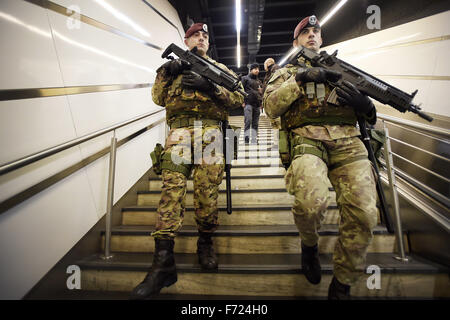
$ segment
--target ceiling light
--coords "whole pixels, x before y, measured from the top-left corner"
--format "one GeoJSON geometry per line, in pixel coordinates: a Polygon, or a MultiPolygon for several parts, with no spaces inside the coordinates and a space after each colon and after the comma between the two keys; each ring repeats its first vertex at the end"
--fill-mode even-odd
{"type": "Polygon", "coordinates": [[[147,37],[151,37],[151,36],[145,29],[140,26],[127,16],[122,13],[118,10],[113,7],[104,0],[95,0],[96,2],[108,11],[118,19],[124,22],[129,25],[136,31],[142,35],[147,37]]]}
{"type": "Polygon", "coordinates": [[[237,48],[236,52],[237,58],[237,67],[240,68],[241,64],[240,44],[240,40],[241,20],[241,2],[240,0],[236,0],[236,6],[235,4],[236,14],[236,22],[237,42],[237,48]]]}
{"type": "Polygon", "coordinates": [[[320,22],[321,28],[337,11],[349,0],[341,0],[340,2],[327,13],[324,18],[320,20],[320,22]]]}

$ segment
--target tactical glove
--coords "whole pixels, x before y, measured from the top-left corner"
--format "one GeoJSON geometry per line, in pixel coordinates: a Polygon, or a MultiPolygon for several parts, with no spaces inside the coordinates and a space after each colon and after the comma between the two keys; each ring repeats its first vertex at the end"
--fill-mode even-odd
{"type": "Polygon", "coordinates": [[[362,114],[369,114],[374,109],[374,105],[367,95],[362,93],[351,83],[347,81],[342,81],[342,85],[340,87],[336,88],[336,92],[338,96],[337,99],[341,104],[350,106],[354,108],[357,113],[362,114]]]}
{"type": "Polygon", "coordinates": [[[184,70],[182,74],[183,74],[183,76],[181,82],[182,86],[190,89],[202,91],[207,93],[211,92],[215,90],[215,87],[213,83],[204,77],[192,71],[188,70],[184,70]]]}
{"type": "Polygon", "coordinates": [[[162,65],[162,68],[165,68],[169,74],[176,77],[177,76],[182,73],[185,69],[189,68],[189,64],[188,63],[184,61],[179,59],[174,59],[176,60],[171,60],[162,65]]]}
{"type": "Polygon", "coordinates": [[[335,82],[341,78],[341,73],[333,70],[327,70],[323,68],[319,67],[312,67],[314,68],[300,69],[298,70],[295,79],[303,83],[312,82],[320,83],[324,83],[328,80],[332,82],[335,82]]]}

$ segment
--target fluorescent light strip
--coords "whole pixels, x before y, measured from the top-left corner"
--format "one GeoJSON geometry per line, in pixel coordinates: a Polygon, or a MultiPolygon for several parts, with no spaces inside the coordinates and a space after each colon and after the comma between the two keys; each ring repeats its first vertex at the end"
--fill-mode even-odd
{"type": "MultiPolygon", "coordinates": [[[[329,11],[330,12],[325,15],[325,18],[321,19],[320,22],[321,28],[348,0],[341,0],[338,4],[329,11]]],[[[299,49],[294,47],[288,53],[288,54],[283,57],[278,64],[279,66],[283,66],[286,61],[299,49]]]]}
{"type": "Polygon", "coordinates": [[[320,22],[320,24],[323,28],[323,26],[340,8],[349,0],[342,0],[327,14],[326,14],[325,18],[323,18],[320,22]]]}
{"type": "Polygon", "coordinates": [[[236,0],[236,22],[237,42],[237,48],[236,52],[237,58],[237,67],[240,68],[241,66],[241,61],[240,44],[240,40],[241,20],[241,2],[240,0],[236,0]]]}
{"type": "Polygon", "coordinates": [[[108,3],[104,0],[95,0],[95,3],[96,2],[108,11],[118,19],[124,22],[129,25],[136,31],[142,35],[147,37],[151,37],[151,35],[143,28],[136,23],[130,18],[118,10],[113,7],[108,3]]]}

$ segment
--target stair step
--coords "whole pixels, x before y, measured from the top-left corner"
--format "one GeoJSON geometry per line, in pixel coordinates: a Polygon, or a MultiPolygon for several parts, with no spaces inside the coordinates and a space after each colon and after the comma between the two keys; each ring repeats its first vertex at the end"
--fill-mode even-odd
{"type": "Polygon", "coordinates": [[[274,148],[277,147],[272,143],[265,143],[263,144],[254,145],[250,144],[245,144],[239,145],[238,150],[241,151],[257,151],[255,150],[277,151],[278,153],[278,149],[274,148]]]}
{"type": "MultiPolygon", "coordinates": [[[[309,284],[302,273],[300,264],[301,254],[287,254],[245,255],[241,254],[225,255],[218,255],[219,261],[219,269],[214,272],[202,272],[199,265],[196,254],[175,254],[175,260],[177,264],[178,282],[168,288],[162,289],[160,297],[166,294],[201,295],[215,295],[232,296],[236,295],[259,296],[296,296],[323,297],[327,295],[328,286],[331,280],[333,267],[331,254],[323,254],[319,256],[322,267],[322,282],[318,285],[309,284]]],[[[450,297],[450,281],[448,275],[449,269],[414,256],[409,263],[405,264],[394,259],[392,254],[368,253],[366,265],[378,265],[381,270],[381,290],[371,290],[367,288],[367,279],[370,275],[364,275],[352,289],[351,294],[356,297],[397,297],[446,298],[450,297]]],[[[83,290],[123,291],[130,292],[145,276],[152,262],[152,255],[145,254],[115,253],[113,259],[103,260],[98,254],[77,262],[82,270],[81,286],[83,290]]]]}
{"type": "MultiPolygon", "coordinates": [[[[268,189],[273,188],[280,189],[285,188],[285,183],[282,175],[272,175],[256,179],[252,179],[247,176],[236,176],[232,177],[231,182],[231,189],[234,190],[268,189]]],[[[162,186],[162,182],[160,179],[156,180],[149,180],[149,191],[160,191],[162,186]]],[[[193,190],[193,180],[189,179],[187,182],[187,190],[193,190]]],[[[220,190],[226,190],[226,180],[224,174],[224,179],[220,186],[220,190]]]]}
{"type": "Polygon", "coordinates": [[[239,165],[246,165],[250,164],[257,165],[266,165],[268,164],[274,166],[281,166],[281,162],[279,158],[275,158],[271,157],[273,158],[250,158],[252,159],[246,158],[241,158],[237,160],[233,160],[232,163],[232,168],[239,165]]]}
{"type": "MultiPolygon", "coordinates": [[[[214,246],[217,253],[227,254],[244,253],[262,254],[275,253],[279,254],[292,253],[298,253],[301,251],[300,240],[297,229],[295,225],[264,226],[230,226],[222,225],[214,234],[214,246]]],[[[153,226],[119,226],[112,229],[111,244],[111,250],[118,252],[154,252],[154,240],[150,235],[154,228],[153,226]]],[[[192,253],[196,252],[196,246],[198,235],[197,227],[184,225],[180,230],[178,234],[174,251],[180,253],[192,253]]],[[[395,239],[394,235],[388,234],[385,228],[381,226],[377,226],[374,230],[374,238],[367,252],[393,252],[395,247],[395,239]]],[[[323,253],[329,253],[333,252],[339,234],[337,225],[322,225],[319,235],[319,250],[323,253]]]]}
{"type": "MultiPolygon", "coordinates": [[[[285,189],[253,189],[251,190],[233,190],[232,197],[232,202],[234,206],[257,205],[292,205],[294,201],[294,197],[287,193],[285,189]]],[[[160,191],[140,191],[138,194],[138,205],[154,206],[158,205],[161,197],[160,191]]],[[[218,198],[218,205],[222,206],[226,205],[226,194],[225,190],[220,190],[218,198]]],[[[186,205],[193,205],[193,191],[188,190],[186,196],[186,205]]]]}
{"type": "Polygon", "coordinates": [[[279,154],[278,150],[259,149],[255,150],[245,150],[239,149],[238,152],[238,158],[249,157],[253,157],[266,158],[268,157],[279,158],[279,154]]]}
{"type": "MultiPolygon", "coordinates": [[[[226,208],[219,208],[219,223],[221,226],[226,225],[282,225],[294,224],[293,214],[290,207],[233,207],[233,211],[231,215],[226,213],[226,208]]],[[[140,206],[122,208],[122,225],[155,225],[157,216],[156,211],[156,207],[140,206]]],[[[325,214],[323,224],[339,224],[339,213],[336,206],[330,206],[325,214]]],[[[193,207],[190,207],[185,210],[183,225],[196,226],[195,216],[193,207]]]]}
{"type": "Polygon", "coordinates": [[[254,167],[236,166],[231,168],[231,175],[234,176],[251,176],[256,177],[254,176],[281,175],[285,175],[286,171],[283,167],[273,165],[275,166],[260,166],[254,167]]]}

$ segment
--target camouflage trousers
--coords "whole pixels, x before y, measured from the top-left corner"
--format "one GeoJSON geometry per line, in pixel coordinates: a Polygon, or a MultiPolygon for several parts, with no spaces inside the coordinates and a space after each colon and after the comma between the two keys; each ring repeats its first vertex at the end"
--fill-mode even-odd
{"type": "MultiPolygon", "coordinates": [[[[329,191],[329,181],[333,186],[336,192],[336,200],[340,214],[339,237],[335,246],[333,259],[334,265],[334,275],[342,284],[353,285],[363,273],[367,249],[373,238],[372,231],[377,222],[376,194],[376,186],[372,167],[368,159],[359,160],[342,165],[330,170],[325,162],[319,157],[309,154],[303,154],[295,157],[287,171],[285,179],[288,192],[296,197],[292,210],[295,222],[299,231],[301,240],[306,246],[313,246],[318,243],[319,238],[318,231],[331,199],[329,191]]],[[[368,155],[364,145],[358,137],[352,137],[328,141],[322,141],[328,153],[328,158],[330,167],[351,158],[368,155]]]]}
{"type": "MultiPolygon", "coordinates": [[[[219,186],[222,182],[224,170],[223,158],[223,154],[214,154],[219,159],[221,164],[210,164],[206,158],[201,159],[201,163],[195,164],[193,160],[188,166],[192,172],[194,190],[193,199],[194,197],[195,220],[198,226],[198,230],[202,232],[214,232],[218,226],[218,209],[217,205],[218,201],[219,186]]],[[[161,196],[157,210],[157,219],[155,231],[151,235],[156,238],[174,238],[181,227],[183,222],[185,210],[185,202],[187,187],[187,177],[182,173],[166,169],[162,170],[162,189],[161,196]]],[[[180,129],[175,129],[170,132],[166,144],[165,153],[170,152],[176,147],[173,138],[180,129]]],[[[195,142],[204,152],[206,145],[204,142],[195,140],[195,142]]],[[[191,135],[193,138],[193,129],[189,128],[191,135]]],[[[203,128],[203,133],[205,132],[205,128],[203,128]]]]}

